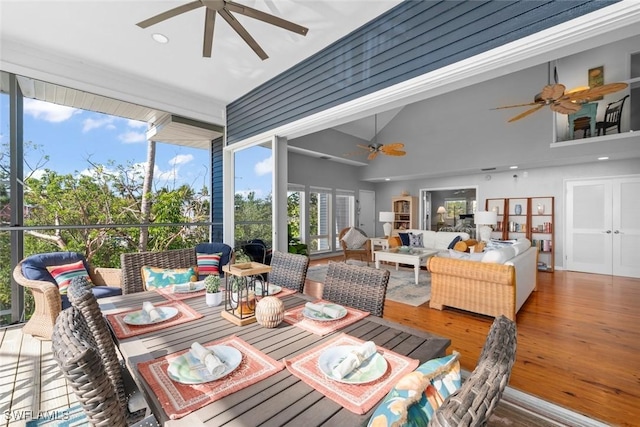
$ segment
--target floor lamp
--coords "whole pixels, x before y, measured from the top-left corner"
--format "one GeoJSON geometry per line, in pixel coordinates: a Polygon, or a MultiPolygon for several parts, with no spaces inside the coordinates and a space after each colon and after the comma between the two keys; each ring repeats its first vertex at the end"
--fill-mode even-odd
{"type": "Polygon", "coordinates": [[[384,223],[383,226],[385,237],[389,237],[391,236],[392,228],[392,224],[391,224],[394,220],[394,212],[386,211],[383,211],[379,212],[379,221],[384,223]]]}
{"type": "Polygon", "coordinates": [[[491,237],[492,228],[490,226],[497,224],[497,213],[493,211],[477,211],[474,216],[474,220],[477,228],[478,226],[477,233],[480,240],[484,242],[489,242],[491,237]]]}

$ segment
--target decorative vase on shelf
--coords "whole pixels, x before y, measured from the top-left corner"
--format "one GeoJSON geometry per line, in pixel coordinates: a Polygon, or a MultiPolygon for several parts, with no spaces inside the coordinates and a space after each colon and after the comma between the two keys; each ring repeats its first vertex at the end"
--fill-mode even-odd
{"type": "Polygon", "coordinates": [[[496,206],[495,205],[492,209],[492,211],[496,213],[496,215],[499,215],[499,208],[496,206]]]}
{"type": "Polygon", "coordinates": [[[544,204],[538,204],[537,207],[537,211],[540,215],[544,214],[545,207],[544,204]]]}
{"type": "Polygon", "coordinates": [[[522,211],[522,206],[520,204],[516,204],[515,207],[515,214],[517,215],[521,215],[522,211]]]}

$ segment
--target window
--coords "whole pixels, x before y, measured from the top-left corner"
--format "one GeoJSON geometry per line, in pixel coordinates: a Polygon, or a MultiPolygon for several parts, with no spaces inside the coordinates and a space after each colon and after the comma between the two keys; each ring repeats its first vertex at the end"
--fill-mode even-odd
{"type": "Polygon", "coordinates": [[[336,190],[336,199],[335,203],[336,207],[335,212],[335,233],[336,239],[335,244],[335,248],[340,247],[338,236],[341,230],[345,228],[355,226],[355,195],[353,191],[340,190],[336,190]]]}
{"type": "Polygon", "coordinates": [[[288,241],[290,245],[292,242],[301,243],[305,242],[304,222],[305,202],[305,195],[304,186],[292,184],[288,184],[287,203],[288,227],[288,241]]]}
{"type": "Polygon", "coordinates": [[[309,212],[309,250],[311,254],[317,253],[328,252],[332,250],[330,242],[331,206],[331,193],[329,189],[312,188],[310,189],[309,212]]]}

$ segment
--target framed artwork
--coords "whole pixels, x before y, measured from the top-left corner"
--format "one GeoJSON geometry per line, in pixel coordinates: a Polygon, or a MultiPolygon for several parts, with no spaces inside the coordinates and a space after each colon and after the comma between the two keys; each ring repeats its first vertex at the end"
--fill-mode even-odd
{"type": "MultiPolygon", "coordinates": [[[[604,85],[604,66],[600,66],[588,70],[588,86],[591,88],[604,85]]],[[[603,99],[601,95],[600,97],[591,99],[591,101],[595,101],[603,99]]]]}

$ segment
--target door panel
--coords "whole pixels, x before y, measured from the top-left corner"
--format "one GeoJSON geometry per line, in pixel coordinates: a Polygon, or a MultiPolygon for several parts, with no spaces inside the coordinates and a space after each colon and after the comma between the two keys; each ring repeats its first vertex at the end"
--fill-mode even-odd
{"type": "Polygon", "coordinates": [[[362,229],[369,237],[376,237],[375,216],[375,192],[366,190],[359,190],[358,219],[358,228],[362,229]]]}
{"type": "Polygon", "coordinates": [[[614,200],[619,200],[618,205],[614,204],[614,209],[612,233],[613,243],[613,275],[633,277],[640,277],[640,251],[638,251],[638,243],[640,236],[640,178],[614,179],[613,192],[613,196],[614,200]]]}
{"type": "Polygon", "coordinates": [[[567,270],[604,274],[611,274],[612,268],[612,260],[611,256],[612,250],[611,228],[606,225],[611,223],[611,199],[610,182],[603,181],[577,182],[568,183],[567,196],[567,270]]]}

